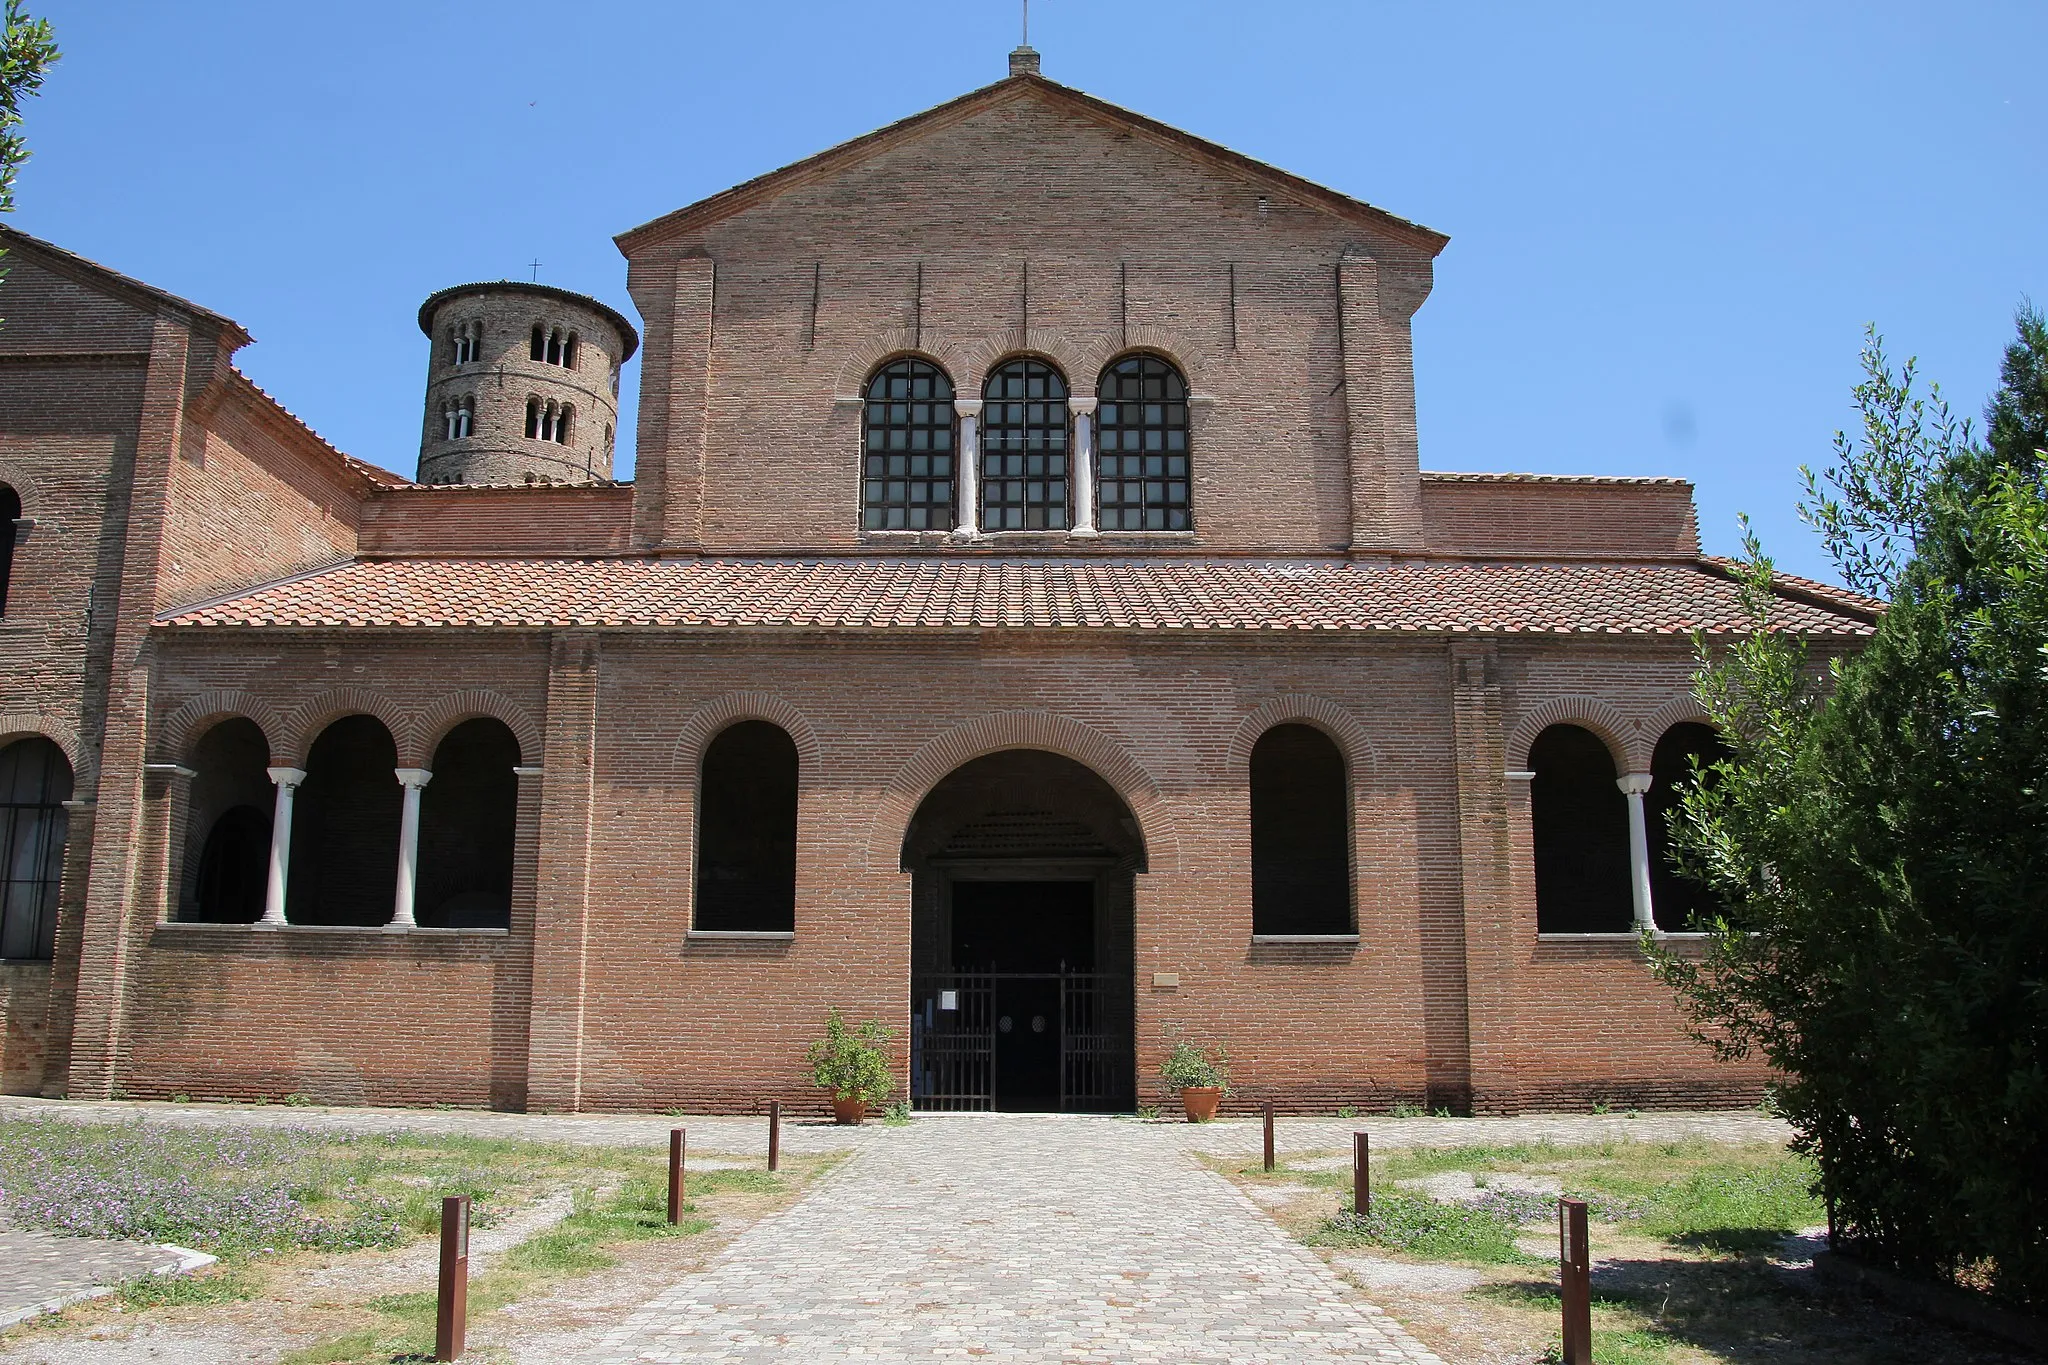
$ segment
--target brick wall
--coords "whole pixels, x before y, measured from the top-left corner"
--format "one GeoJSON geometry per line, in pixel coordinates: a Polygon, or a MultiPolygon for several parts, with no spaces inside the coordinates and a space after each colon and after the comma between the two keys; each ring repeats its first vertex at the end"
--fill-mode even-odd
{"type": "MultiPolygon", "coordinates": [[[[1466,870],[1472,856],[1453,736],[1454,659],[1443,641],[1274,641],[1253,650],[1222,641],[961,632],[918,639],[631,634],[473,637],[348,639],[223,632],[165,638],[159,708],[261,687],[280,713],[273,750],[300,752],[321,719],[352,703],[381,705],[404,762],[422,764],[464,698],[491,693],[547,771],[540,783],[523,782],[513,926],[507,937],[339,935],[238,929],[158,930],[138,947],[126,1089],[140,1093],[307,1093],[381,1101],[508,1102],[518,1072],[535,1107],[745,1109],[766,1096],[814,1104],[799,1059],[830,1005],[902,1028],[910,959],[912,877],[898,862],[903,831],[925,789],[958,764],[997,747],[1046,747],[1083,761],[1119,789],[1143,831],[1150,870],[1135,877],[1138,1066],[1142,1099],[1162,1099],[1153,1077],[1170,1024],[1231,1045],[1243,1104],[1270,1096],[1293,1109],[1459,1101],[1476,1087],[1486,1107],[1677,1102],[1754,1093],[1757,1077],[1717,1069],[1679,1035],[1675,1012],[1626,945],[1536,943],[1524,805],[1503,794],[1499,880],[1507,911],[1485,996],[1468,999],[1466,870]],[[696,756],[722,725],[744,715],[774,720],[800,749],[798,931],[791,942],[690,939],[696,756]],[[1257,733],[1286,719],[1322,726],[1347,754],[1353,786],[1359,944],[1261,944],[1251,941],[1248,760],[1257,733]],[[1489,1036],[1491,1076],[1474,1079],[1473,1011],[1504,1003],[1510,1023],[1489,1036]],[[444,1056],[430,1022],[444,1002],[459,1036],[444,1056]],[[1178,988],[1152,988],[1153,972],[1177,973],[1178,988]]],[[[1530,717],[1593,707],[1628,756],[1685,694],[1684,647],[1526,642],[1499,645],[1496,764],[1530,717]]]]}
{"type": "MultiPolygon", "coordinates": [[[[811,175],[726,217],[649,240],[628,236],[629,287],[648,327],[637,474],[642,499],[667,511],[650,540],[723,552],[842,550],[907,542],[858,532],[859,391],[876,364],[893,353],[919,351],[943,363],[964,398],[978,397],[985,372],[1009,352],[1033,352],[1061,366],[1076,394],[1092,394],[1103,363],[1128,347],[1159,349],[1183,366],[1193,391],[1194,533],[1129,542],[1228,551],[1340,551],[1353,543],[1353,449],[1378,463],[1358,488],[1412,507],[1416,463],[1409,317],[1429,291],[1431,248],[1418,237],[1300,200],[1026,88],[830,173],[811,175]],[[1374,287],[1340,339],[1338,265],[1348,254],[1374,263],[1374,287]],[[1373,387],[1350,404],[1344,385],[1373,387]]],[[[1381,549],[1421,541],[1413,526],[1376,526],[1381,549]]]]}
{"type": "Polygon", "coordinates": [[[1421,504],[1429,548],[1436,553],[1512,557],[1691,558],[1700,553],[1691,486],[1682,480],[1616,480],[1505,476],[1427,474],[1421,478],[1421,504]]]}
{"type": "Polygon", "coordinates": [[[360,550],[365,554],[419,555],[542,554],[590,555],[622,552],[631,549],[632,489],[630,485],[571,488],[538,486],[506,488],[397,488],[375,493],[360,509],[360,550]]]}
{"type": "Polygon", "coordinates": [[[0,962],[0,1094],[40,1094],[43,1086],[47,1048],[47,1017],[51,968],[48,963],[24,962],[0,962]]]}
{"type": "Polygon", "coordinates": [[[349,557],[355,552],[359,503],[371,487],[236,375],[223,380],[224,395],[180,443],[180,457],[173,466],[163,574],[156,595],[161,609],[201,601],[232,589],[269,581],[349,557]]]}

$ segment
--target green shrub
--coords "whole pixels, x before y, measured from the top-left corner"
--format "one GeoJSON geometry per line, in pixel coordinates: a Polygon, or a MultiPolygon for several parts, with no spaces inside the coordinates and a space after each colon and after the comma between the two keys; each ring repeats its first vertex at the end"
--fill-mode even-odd
{"type": "Polygon", "coordinates": [[[1177,1038],[1159,1071],[1160,1078],[1175,1089],[1215,1087],[1228,1094],[1228,1055],[1224,1046],[1204,1047],[1184,1038],[1177,1038]]]}
{"type": "Polygon", "coordinates": [[[806,1054],[813,1082],[839,1099],[858,1099],[871,1106],[880,1105],[896,1087],[884,1048],[894,1033],[874,1019],[850,1028],[835,1007],[828,1012],[825,1037],[813,1043],[806,1054]]]}

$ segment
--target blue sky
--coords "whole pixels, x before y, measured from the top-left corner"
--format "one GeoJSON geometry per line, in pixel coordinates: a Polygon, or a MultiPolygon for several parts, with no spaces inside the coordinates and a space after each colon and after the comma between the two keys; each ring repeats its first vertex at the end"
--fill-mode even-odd
{"type": "MultiPolygon", "coordinates": [[[[1972,416],[1983,406],[2019,298],[2048,302],[2048,4],[2025,2],[1531,5],[1037,0],[1031,27],[1047,75],[1450,233],[1415,339],[1425,468],[1683,475],[1696,481],[1707,548],[1731,551],[1737,511],[1752,513],[1784,568],[1826,576],[1825,560],[1792,514],[1798,464],[1823,462],[1848,408],[1862,326],[1874,321],[1972,416]]],[[[153,0],[31,0],[55,25],[66,56],[26,115],[35,158],[21,176],[16,225],[239,319],[259,339],[239,360],[250,375],[347,452],[410,475],[416,455],[426,350],[413,317],[423,296],[455,281],[529,274],[630,308],[613,233],[999,77],[1017,36],[1017,0],[732,4],[409,0],[395,7],[153,0]]]]}

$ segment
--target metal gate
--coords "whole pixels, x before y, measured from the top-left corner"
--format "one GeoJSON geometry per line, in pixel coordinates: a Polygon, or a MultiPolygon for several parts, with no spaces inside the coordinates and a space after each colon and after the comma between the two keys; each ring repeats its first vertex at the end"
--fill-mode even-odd
{"type": "Polygon", "coordinates": [[[1133,1003],[1130,977],[1106,973],[962,973],[923,974],[914,978],[911,1005],[911,1097],[915,1108],[926,1110],[990,1110],[1006,1092],[997,1052],[1002,1020],[997,1002],[1003,985],[1030,983],[1058,987],[1058,1110],[1065,1112],[1121,1112],[1135,1104],[1133,1003]]]}

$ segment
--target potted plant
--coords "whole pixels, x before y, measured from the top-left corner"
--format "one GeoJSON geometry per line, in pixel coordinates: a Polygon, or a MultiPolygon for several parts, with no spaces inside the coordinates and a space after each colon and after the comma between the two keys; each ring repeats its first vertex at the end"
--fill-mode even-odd
{"type": "Polygon", "coordinates": [[[812,1044],[805,1055],[815,1084],[832,1092],[835,1121],[840,1124],[861,1124],[869,1107],[881,1105],[896,1085],[884,1050],[893,1032],[872,1019],[856,1027],[848,1025],[836,1008],[829,1010],[825,1037],[812,1044]]]}
{"type": "Polygon", "coordinates": [[[1166,1083],[1180,1092],[1186,1117],[1189,1122],[1206,1122],[1216,1117],[1222,1097],[1229,1091],[1227,1050],[1220,1045],[1209,1049],[1183,1038],[1176,1040],[1159,1073],[1166,1083]]]}

